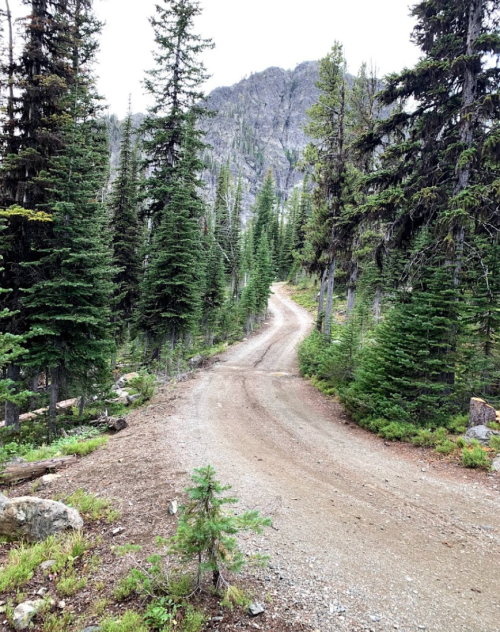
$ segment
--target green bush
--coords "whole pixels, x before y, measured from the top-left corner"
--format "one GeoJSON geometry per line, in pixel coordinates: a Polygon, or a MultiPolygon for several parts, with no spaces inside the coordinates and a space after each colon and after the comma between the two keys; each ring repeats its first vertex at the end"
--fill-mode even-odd
{"type": "Polygon", "coordinates": [[[449,432],[453,434],[464,434],[467,428],[469,420],[469,414],[460,414],[453,417],[447,425],[449,432]]]}
{"type": "Polygon", "coordinates": [[[497,435],[493,435],[490,439],[489,446],[498,453],[499,451],[500,453],[500,436],[497,435]]]}
{"type": "Polygon", "coordinates": [[[458,448],[462,449],[468,446],[467,442],[464,437],[460,437],[456,440],[456,444],[458,448]]]}
{"type": "Polygon", "coordinates": [[[446,440],[436,446],[436,452],[447,455],[452,453],[458,448],[457,444],[449,439],[446,439],[446,440]]]}
{"type": "Polygon", "coordinates": [[[311,377],[317,374],[319,364],[320,356],[325,347],[326,343],[324,336],[315,329],[300,345],[298,355],[301,374],[307,377],[311,377]]]}
{"type": "Polygon", "coordinates": [[[70,443],[66,443],[61,446],[61,453],[65,455],[69,455],[86,456],[101,447],[107,445],[108,437],[104,436],[100,436],[86,441],[74,441],[70,443]]]}
{"type": "Polygon", "coordinates": [[[491,464],[486,451],[479,445],[473,445],[472,449],[468,448],[464,448],[462,452],[462,463],[464,467],[471,468],[483,468],[489,470],[491,469],[491,464]]]}
{"type": "Polygon", "coordinates": [[[101,632],[149,632],[148,628],[139,614],[133,611],[126,611],[121,619],[107,618],[100,623],[99,626],[101,632]]]}
{"type": "Polygon", "coordinates": [[[144,372],[140,372],[138,377],[132,379],[129,383],[132,388],[135,389],[140,396],[142,402],[148,401],[154,396],[156,389],[156,382],[157,384],[156,376],[152,374],[142,371],[144,372]]]}
{"type": "Polygon", "coordinates": [[[396,441],[408,441],[414,436],[417,429],[411,424],[403,422],[392,421],[379,430],[379,435],[387,440],[396,441]]]}

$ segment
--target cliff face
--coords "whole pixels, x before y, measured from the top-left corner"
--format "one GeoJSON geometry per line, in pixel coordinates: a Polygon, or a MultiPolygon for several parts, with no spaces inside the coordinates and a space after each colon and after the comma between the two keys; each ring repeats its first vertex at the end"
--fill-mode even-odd
{"type": "Polygon", "coordinates": [[[245,211],[250,207],[268,169],[273,169],[278,191],[285,199],[291,190],[303,177],[297,169],[297,163],[308,140],[303,130],[307,120],[307,111],[318,99],[318,90],[315,84],[318,78],[318,62],[304,62],[292,71],[272,67],[245,79],[231,87],[218,88],[208,96],[207,107],[216,113],[214,117],[206,121],[203,126],[207,133],[206,141],[211,147],[204,154],[205,171],[203,175],[207,186],[206,194],[209,200],[213,199],[220,165],[229,159],[234,177],[241,171],[245,193],[245,211]]]}
{"type": "MultiPolygon", "coordinates": [[[[278,192],[284,200],[296,184],[304,178],[297,168],[297,163],[308,141],[303,129],[308,120],[307,111],[318,99],[319,92],[315,84],[318,78],[318,62],[304,62],[292,71],[273,67],[255,74],[233,86],[215,89],[207,98],[207,106],[215,115],[202,123],[206,134],[205,142],[209,145],[203,156],[205,167],[203,179],[206,183],[205,196],[209,202],[213,202],[220,166],[229,160],[235,181],[241,171],[244,193],[244,215],[248,214],[269,167],[273,169],[278,192]]],[[[116,172],[118,161],[123,123],[113,116],[107,120],[111,146],[112,178],[116,172]]],[[[143,114],[134,114],[134,128],[139,126],[143,119],[143,114]]]]}

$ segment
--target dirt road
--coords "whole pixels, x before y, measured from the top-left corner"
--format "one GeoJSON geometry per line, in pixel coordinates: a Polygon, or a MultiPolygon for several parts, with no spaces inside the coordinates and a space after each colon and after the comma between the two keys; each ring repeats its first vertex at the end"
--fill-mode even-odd
{"type": "Polygon", "coordinates": [[[355,427],[346,425],[342,410],[298,376],[297,347],[311,326],[311,316],[287,298],[283,287],[278,284],[270,303],[270,324],[263,332],[226,353],[221,362],[188,386],[187,395],[170,421],[168,442],[175,437],[179,459],[188,470],[211,462],[222,480],[232,484],[243,505],[272,515],[275,528],[248,544],[249,548],[261,546],[273,556],[266,581],[289,595],[291,614],[321,630],[405,630],[500,632],[500,511],[496,477],[484,486],[460,467],[451,470],[453,476],[404,455],[355,427]]]}

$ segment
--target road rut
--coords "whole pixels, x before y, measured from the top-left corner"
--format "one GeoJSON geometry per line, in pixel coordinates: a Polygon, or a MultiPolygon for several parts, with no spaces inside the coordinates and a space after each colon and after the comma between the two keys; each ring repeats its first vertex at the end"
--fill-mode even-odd
{"type": "Polygon", "coordinates": [[[216,467],[220,480],[231,483],[243,506],[272,514],[274,527],[252,544],[272,553],[272,576],[289,596],[293,614],[322,631],[342,629],[383,629],[491,632],[500,631],[500,523],[499,496],[492,479],[489,487],[467,477],[467,471],[456,467],[453,478],[416,459],[410,459],[356,427],[349,425],[340,406],[323,396],[298,374],[297,347],[312,326],[311,316],[288,298],[282,284],[276,284],[270,303],[270,322],[262,332],[225,353],[221,362],[189,384],[187,394],[170,421],[165,441],[175,439],[177,457],[187,470],[210,463],[216,467]]]}

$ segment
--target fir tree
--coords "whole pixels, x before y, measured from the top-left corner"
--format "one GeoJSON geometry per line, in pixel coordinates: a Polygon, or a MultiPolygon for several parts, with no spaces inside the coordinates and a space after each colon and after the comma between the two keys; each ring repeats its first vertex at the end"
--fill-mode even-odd
{"type": "Polygon", "coordinates": [[[139,305],[139,323],[145,331],[152,335],[160,347],[169,339],[172,348],[184,337],[195,330],[200,312],[200,293],[202,289],[202,250],[200,224],[204,209],[204,205],[198,193],[200,183],[197,174],[200,170],[201,164],[196,152],[199,142],[191,120],[185,126],[181,152],[167,192],[170,205],[161,212],[161,221],[152,238],[151,249],[141,288],[141,297],[139,305]]]}
{"type": "Polygon", "coordinates": [[[132,148],[132,116],[130,109],[124,124],[118,173],[113,185],[109,201],[109,206],[111,214],[111,225],[114,263],[117,273],[114,279],[116,296],[114,309],[115,313],[114,320],[117,324],[118,341],[122,339],[124,331],[132,321],[134,314],[134,309],[137,304],[142,267],[140,252],[142,241],[142,231],[138,216],[138,163],[137,148],[132,148]]]}
{"type": "MultiPolygon", "coordinates": [[[[211,41],[202,38],[194,32],[194,22],[201,12],[198,0],[163,0],[162,4],[156,5],[156,13],[150,20],[154,33],[156,48],[154,54],[155,68],[148,72],[144,87],[154,100],[154,104],[150,109],[142,125],[143,147],[146,157],[146,164],[150,174],[146,182],[146,196],[150,201],[148,210],[155,227],[162,222],[161,215],[170,204],[171,183],[176,170],[186,122],[188,116],[197,120],[209,114],[203,104],[202,85],[208,77],[200,57],[204,51],[213,47],[211,41]]],[[[199,134],[193,140],[193,151],[200,151],[203,147],[199,134]]]]}

